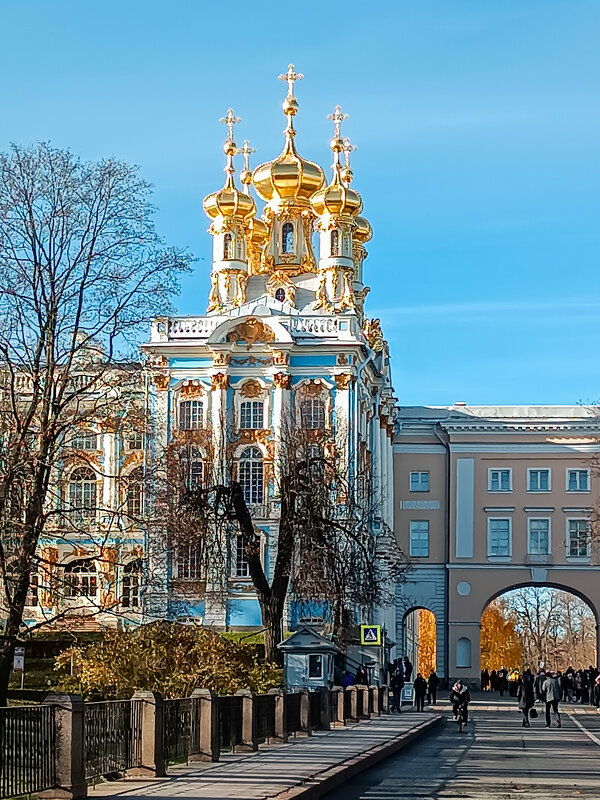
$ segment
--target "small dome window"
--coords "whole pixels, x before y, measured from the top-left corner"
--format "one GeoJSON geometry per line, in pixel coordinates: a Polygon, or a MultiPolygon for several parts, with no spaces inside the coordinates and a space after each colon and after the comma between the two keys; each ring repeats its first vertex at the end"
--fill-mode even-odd
{"type": "Polygon", "coordinates": [[[286,294],[284,289],[282,288],[278,288],[275,293],[275,299],[280,302],[284,302],[285,300],[286,294]]]}
{"type": "Polygon", "coordinates": [[[331,256],[340,256],[339,237],[339,232],[336,230],[331,230],[331,246],[330,250],[331,252],[331,256]]]}
{"type": "Polygon", "coordinates": [[[232,233],[225,233],[223,243],[223,256],[224,260],[229,260],[233,258],[233,248],[232,233]]]}
{"type": "Polygon", "coordinates": [[[294,253],[294,228],[292,223],[288,222],[282,226],[282,253],[294,253]]]}

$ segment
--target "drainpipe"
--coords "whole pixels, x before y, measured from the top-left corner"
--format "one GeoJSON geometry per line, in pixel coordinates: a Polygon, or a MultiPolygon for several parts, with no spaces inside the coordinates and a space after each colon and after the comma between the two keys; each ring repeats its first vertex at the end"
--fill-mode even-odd
{"type": "Polygon", "coordinates": [[[450,539],[450,492],[451,484],[450,467],[451,463],[449,442],[442,437],[438,431],[442,429],[440,423],[436,423],[434,430],[434,434],[443,446],[445,450],[446,478],[445,485],[445,551],[444,555],[445,561],[445,583],[444,604],[445,626],[446,643],[444,655],[444,668],[446,680],[449,680],[450,647],[449,626],[449,571],[448,567],[450,550],[449,537],[450,539]]]}

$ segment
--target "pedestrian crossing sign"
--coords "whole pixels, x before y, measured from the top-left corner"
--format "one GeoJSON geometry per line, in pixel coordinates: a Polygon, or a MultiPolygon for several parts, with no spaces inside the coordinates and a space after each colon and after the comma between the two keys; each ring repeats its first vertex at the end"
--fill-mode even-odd
{"type": "Polygon", "coordinates": [[[361,645],[381,645],[381,625],[375,625],[361,624],[361,645]]]}

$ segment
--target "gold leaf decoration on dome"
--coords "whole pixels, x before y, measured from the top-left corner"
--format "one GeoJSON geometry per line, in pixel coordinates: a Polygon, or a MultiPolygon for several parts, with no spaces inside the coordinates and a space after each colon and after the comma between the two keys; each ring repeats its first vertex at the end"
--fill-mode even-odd
{"type": "Polygon", "coordinates": [[[229,342],[245,342],[248,350],[255,344],[261,342],[271,342],[275,340],[275,335],[272,329],[256,318],[250,317],[249,319],[239,324],[231,331],[227,335],[226,340],[229,342]]]}

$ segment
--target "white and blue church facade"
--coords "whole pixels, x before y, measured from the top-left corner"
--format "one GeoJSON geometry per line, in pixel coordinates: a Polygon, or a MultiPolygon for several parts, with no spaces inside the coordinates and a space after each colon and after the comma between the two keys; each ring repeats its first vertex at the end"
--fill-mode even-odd
{"type": "MultiPolygon", "coordinates": [[[[373,496],[380,498],[373,516],[373,536],[380,539],[380,548],[393,541],[393,446],[394,404],[388,349],[377,320],[366,319],[364,305],[368,290],[362,274],[371,227],[362,213],[362,197],[352,188],[351,145],[339,130],[345,117],[337,106],[330,118],[334,125],[332,177],[328,182],[320,166],[301,157],[296,150],[294,120],[298,107],[293,85],[300,77],[291,66],[283,77],[289,87],[283,105],[286,122],[282,154],[250,171],[248,160],[253,151],[246,142],[239,150],[232,134],[238,120],[230,109],[223,121],[229,130],[224,144],[226,180],[223,187],[203,200],[213,244],[211,287],[205,314],[154,319],[150,339],[144,346],[148,376],[148,395],[157,448],[184,440],[193,450],[189,469],[200,473],[209,448],[214,454],[227,444],[257,530],[267,576],[275,559],[279,509],[276,496],[278,432],[292,418],[309,430],[330,429],[341,439],[350,468],[368,468],[373,496]],[[233,162],[238,153],[243,156],[243,167],[237,176],[233,162]]],[[[221,630],[260,627],[260,613],[241,543],[228,557],[226,591],[211,593],[190,548],[169,548],[153,574],[160,576],[148,597],[148,611],[154,616],[197,620],[221,630]]],[[[395,627],[394,608],[375,612],[391,633],[395,627]]],[[[295,625],[294,609],[288,610],[288,624],[295,625]]]]}

